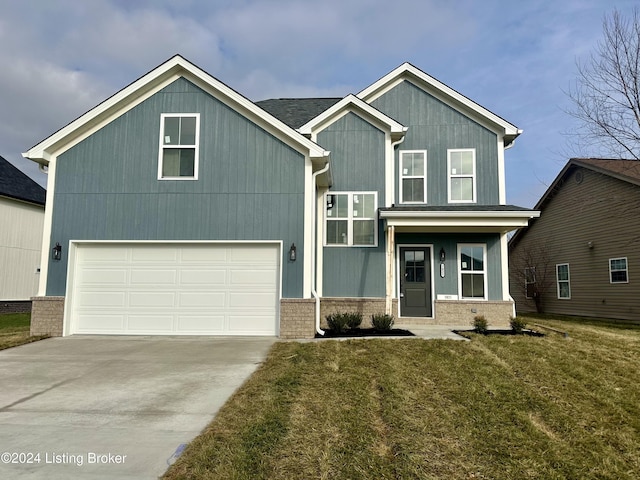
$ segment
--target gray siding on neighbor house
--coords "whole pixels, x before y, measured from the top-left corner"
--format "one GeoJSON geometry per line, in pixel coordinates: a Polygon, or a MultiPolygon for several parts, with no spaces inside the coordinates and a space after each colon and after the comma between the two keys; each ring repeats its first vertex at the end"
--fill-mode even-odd
{"type": "Polygon", "coordinates": [[[405,80],[391,90],[372,102],[372,105],[409,128],[404,141],[397,148],[395,154],[396,195],[395,203],[399,203],[399,190],[397,183],[399,176],[398,150],[427,150],[427,203],[433,205],[448,205],[447,149],[476,148],[476,158],[477,204],[494,205],[499,204],[499,186],[497,136],[471,119],[442,102],[410,82],[405,80]]]}
{"type": "MultiPolygon", "coordinates": [[[[354,113],[348,113],[318,134],[318,143],[331,152],[334,183],[331,192],[348,191],[378,191],[378,206],[384,206],[385,184],[385,134],[381,131],[354,113]]],[[[378,221],[378,247],[325,247],[323,251],[323,296],[332,297],[383,297],[385,293],[385,260],[383,223],[378,221]]]]}
{"type": "Polygon", "coordinates": [[[519,313],[536,311],[533,300],[525,298],[524,281],[520,273],[526,265],[524,260],[527,251],[533,252],[538,260],[537,266],[539,279],[544,278],[544,264],[547,264],[548,289],[541,295],[543,311],[549,313],[635,320],[640,320],[640,241],[640,224],[637,213],[640,209],[640,187],[581,167],[569,171],[554,195],[543,208],[540,218],[532,222],[530,227],[510,249],[510,274],[511,294],[516,301],[516,308],[519,313]],[[571,299],[557,299],[555,265],[569,263],[571,299]],[[609,276],[609,258],[627,257],[629,283],[610,284],[609,276]],[[579,169],[584,177],[580,183],[576,182],[576,173],[579,169]]]}
{"type": "Polygon", "coordinates": [[[433,265],[434,287],[435,297],[439,294],[460,295],[458,288],[458,244],[486,244],[487,252],[487,276],[488,301],[502,301],[502,266],[500,239],[500,234],[461,234],[405,233],[397,233],[395,240],[396,246],[429,244],[433,245],[433,265]],[[440,277],[440,267],[439,254],[443,247],[445,251],[445,278],[440,277]]]}
{"type": "Polygon", "coordinates": [[[70,240],[282,240],[285,257],[289,245],[295,242],[299,253],[298,261],[291,263],[283,259],[282,297],[301,297],[304,242],[303,228],[304,178],[304,156],[185,79],[179,79],[72,148],[57,159],[52,242],[65,246],[62,262],[50,261],[46,295],[65,295],[66,246],[70,240]],[[199,180],[157,180],[160,119],[162,113],[200,113],[199,180]]]}

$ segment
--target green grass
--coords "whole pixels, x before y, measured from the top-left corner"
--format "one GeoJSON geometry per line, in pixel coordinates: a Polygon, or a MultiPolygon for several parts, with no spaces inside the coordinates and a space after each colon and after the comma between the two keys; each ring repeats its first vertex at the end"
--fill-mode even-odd
{"type": "Polygon", "coordinates": [[[17,313],[15,314],[4,314],[0,315],[0,350],[9,348],[47,338],[47,336],[30,336],[30,313],[17,313]]]}
{"type": "Polygon", "coordinates": [[[168,479],[399,479],[535,478],[540,479],[636,479],[640,474],[640,326],[598,324],[536,319],[530,320],[568,332],[569,337],[549,332],[544,338],[471,335],[471,342],[410,339],[395,340],[379,339],[304,343],[284,342],[274,345],[267,360],[221,410],[214,421],[192,443],[164,477],[168,479]]]}

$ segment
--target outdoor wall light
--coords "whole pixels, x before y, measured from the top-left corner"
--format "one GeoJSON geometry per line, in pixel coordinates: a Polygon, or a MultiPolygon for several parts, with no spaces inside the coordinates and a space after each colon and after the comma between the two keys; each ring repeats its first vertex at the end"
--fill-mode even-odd
{"type": "Polygon", "coordinates": [[[297,251],[296,247],[294,243],[293,242],[289,250],[289,260],[293,262],[296,261],[297,255],[297,251]]]}
{"type": "Polygon", "coordinates": [[[444,248],[441,248],[440,253],[440,261],[443,262],[444,262],[446,258],[446,254],[444,248]]]}
{"type": "Polygon", "coordinates": [[[54,248],[53,246],[52,253],[52,259],[57,261],[61,260],[61,258],[62,246],[58,243],[57,242],[54,248]]]}

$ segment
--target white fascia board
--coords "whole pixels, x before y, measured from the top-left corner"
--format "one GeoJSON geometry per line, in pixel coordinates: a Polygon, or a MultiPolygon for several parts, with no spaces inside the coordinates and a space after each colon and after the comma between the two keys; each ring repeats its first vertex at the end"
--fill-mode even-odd
{"type": "Polygon", "coordinates": [[[178,55],[164,63],[109,98],[22,154],[24,157],[45,165],[49,162],[50,157],[58,155],[177,79],[183,77],[193,82],[210,94],[256,122],[287,143],[297,145],[297,150],[308,154],[312,158],[326,158],[329,154],[321,147],[271,115],[237,92],[178,55]]]}
{"type": "Polygon", "coordinates": [[[477,228],[504,231],[527,227],[530,219],[539,217],[541,212],[493,212],[489,211],[481,212],[396,212],[382,211],[379,217],[385,219],[386,226],[420,228],[477,228]]]}
{"type": "Polygon", "coordinates": [[[304,135],[312,135],[318,131],[322,130],[332,123],[333,123],[350,111],[357,110],[364,114],[367,121],[372,120],[394,136],[402,136],[409,129],[398,122],[352,94],[350,94],[328,109],[299,128],[298,131],[304,135]]]}
{"type": "Polygon", "coordinates": [[[383,218],[445,218],[526,218],[536,218],[540,216],[540,211],[380,211],[380,217],[383,218]]]}
{"type": "Polygon", "coordinates": [[[424,86],[426,91],[448,104],[454,103],[462,106],[464,110],[471,112],[499,128],[502,135],[514,138],[521,134],[522,130],[448,86],[409,63],[405,62],[395,69],[356,95],[369,104],[405,79],[415,79],[424,86]]]}

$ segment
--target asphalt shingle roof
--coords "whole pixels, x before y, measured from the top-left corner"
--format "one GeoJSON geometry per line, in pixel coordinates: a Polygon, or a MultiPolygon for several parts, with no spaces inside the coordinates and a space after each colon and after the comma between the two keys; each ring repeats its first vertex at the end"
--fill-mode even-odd
{"type": "Polygon", "coordinates": [[[341,100],[343,98],[282,98],[280,99],[271,99],[254,102],[260,107],[290,127],[296,129],[302,126],[341,100]]]}
{"type": "Polygon", "coordinates": [[[45,205],[46,190],[41,186],[18,169],[4,158],[0,156],[0,196],[8,197],[41,205],[45,205]]]}

